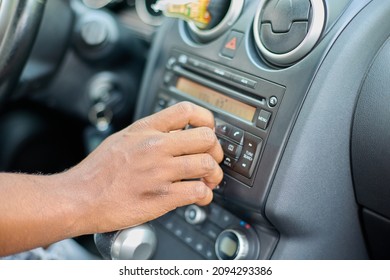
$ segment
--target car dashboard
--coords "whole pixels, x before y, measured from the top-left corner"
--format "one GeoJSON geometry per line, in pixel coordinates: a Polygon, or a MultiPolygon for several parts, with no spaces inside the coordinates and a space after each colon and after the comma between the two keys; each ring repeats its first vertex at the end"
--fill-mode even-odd
{"type": "MultiPolygon", "coordinates": [[[[249,0],[222,1],[225,13],[213,27],[205,29],[182,19],[169,18],[152,11],[151,6],[155,1],[113,1],[104,8],[90,6],[100,1],[71,1],[77,18],[70,34],[72,49],[65,54],[49,83],[28,98],[91,123],[91,109],[96,110],[95,105],[103,103],[111,108],[117,130],[129,123],[183,101],[189,101],[209,109],[215,116],[215,132],[224,151],[224,158],[221,164],[224,174],[223,180],[215,190],[213,202],[206,206],[191,205],[179,208],[149,223],[123,231],[95,236],[96,245],[104,258],[197,259],[349,259],[389,258],[390,207],[389,176],[387,170],[390,165],[388,87],[388,49],[390,2],[375,0],[249,0]],[[112,25],[114,36],[101,47],[112,25]]],[[[42,85],[30,84],[26,69],[17,90],[23,95],[42,85]]],[[[90,144],[97,139],[87,133],[83,140],[90,144]]]]}

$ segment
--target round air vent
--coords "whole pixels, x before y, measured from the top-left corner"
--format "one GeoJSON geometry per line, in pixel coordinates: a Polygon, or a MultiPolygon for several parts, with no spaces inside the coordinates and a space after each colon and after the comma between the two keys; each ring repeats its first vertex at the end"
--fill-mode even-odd
{"type": "Polygon", "coordinates": [[[203,42],[207,42],[215,39],[227,31],[235,22],[238,18],[241,13],[244,4],[244,0],[231,0],[229,1],[216,1],[216,4],[210,3],[209,9],[211,16],[212,20],[210,24],[204,29],[199,28],[195,23],[191,22],[188,23],[188,26],[192,34],[198,41],[203,42]]]}
{"type": "Polygon", "coordinates": [[[136,11],[141,20],[147,24],[155,26],[158,26],[162,24],[163,18],[162,12],[158,11],[157,13],[152,7],[157,1],[158,0],[135,0],[135,5],[136,11]]]}
{"type": "Polygon", "coordinates": [[[322,0],[267,0],[261,2],[256,13],[253,29],[255,41],[258,49],[265,59],[273,64],[281,66],[288,66],[301,59],[309,53],[315,45],[320,37],[325,23],[325,8],[322,0]]]}

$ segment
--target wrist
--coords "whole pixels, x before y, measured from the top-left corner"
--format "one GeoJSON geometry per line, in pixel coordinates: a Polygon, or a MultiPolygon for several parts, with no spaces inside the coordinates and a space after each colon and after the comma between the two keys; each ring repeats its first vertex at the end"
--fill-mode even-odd
{"type": "Polygon", "coordinates": [[[89,214],[89,205],[92,198],[90,194],[88,185],[81,174],[77,174],[74,170],[68,170],[66,172],[49,176],[55,186],[56,191],[59,198],[58,207],[61,212],[59,216],[64,218],[60,221],[64,226],[64,233],[68,236],[64,236],[65,238],[69,238],[87,234],[94,232],[91,226],[91,217],[89,214]]]}

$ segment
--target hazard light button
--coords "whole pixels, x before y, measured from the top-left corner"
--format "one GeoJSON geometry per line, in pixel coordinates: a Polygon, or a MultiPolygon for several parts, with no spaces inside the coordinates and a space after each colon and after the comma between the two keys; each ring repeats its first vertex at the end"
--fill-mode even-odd
{"type": "Polygon", "coordinates": [[[235,31],[231,31],[229,35],[227,36],[227,40],[225,41],[221,51],[221,55],[231,58],[234,58],[236,51],[238,48],[241,42],[244,35],[243,33],[235,31]]]}

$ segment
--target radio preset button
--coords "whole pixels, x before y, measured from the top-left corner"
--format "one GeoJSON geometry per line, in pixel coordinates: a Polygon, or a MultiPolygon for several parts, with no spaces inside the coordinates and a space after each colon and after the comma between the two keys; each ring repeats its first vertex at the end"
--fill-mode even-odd
{"type": "Polygon", "coordinates": [[[206,64],[205,68],[204,69],[209,72],[212,73],[218,74],[217,73],[219,69],[213,66],[206,64]]]}
{"type": "Polygon", "coordinates": [[[219,76],[223,77],[227,77],[227,72],[224,70],[217,68],[215,68],[214,71],[214,73],[218,75],[219,76]]]}
{"type": "Polygon", "coordinates": [[[264,141],[260,138],[254,136],[248,133],[245,133],[244,149],[245,148],[255,150],[259,147],[261,147],[262,141],[264,141]]]}
{"type": "Polygon", "coordinates": [[[166,65],[167,69],[172,69],[174,65],[175,65],[177,61],[175,57],[170,57],[168,60],[166,65]]]}
{"type": "Polygon", "coordinates": [[[233,158],[229,156],[225,156],[223,161],[223,165],[224,165],[228,167],[233,169],[235,164],[238,161],[233,158]]]}
{"type": "Polygon", "coordinates": [[[245,149],[242,155],[242,158],[247,160],[251,162],[252,163],[254,159],[255,155],[255,152],[251,150],[247,149],[245,149]]]}
{"type": "Polygon", "coordinates": [[[218,134],[227,136],[230,130],[231,130],[231,126],[227,124],[221,124],[216,126],[216,133],[218,134]]]}
{"type": "Polygon", "coordinates": [[[231,125],[224,122],[218,119],[215,119],[215,128],[216,134],[220,135],[227,136],[232,128],[232,126],[231,125]]]}
{"type": "Polygon", "coordinates": [[[198,67],[199,68],[203,70],[208,70],[209,67],[208,64],[201,62],[199,62],[198,67]]]}
{"type": "Polygon", "coordinates": [[[232,79],[232,78],[234,74],[230,72],[226,71],[225,72],[224,78],[228,79],[232,79]]]}
{"type": "Polygon", "coordinates": [[[163,109],[167,107],[167,105],[168,101],[166,99],[160,98],[158,101],[158,105],[162,107],[163,109]]]}
{"type": "Polygon", "coordinates": [[[242,146],[231,142],[227,140],[223,139],[219,139],[220,143],[225,154],[234,158],[239,158],[240,155],[242,150],[242,146]]]}
{"type": "Polygon", "coordinates": [[[234,81],[240,84],[248,87],[253,88],[256,86],[257,82],[242,76],[238,75],[234,75],[233,78],[234,81]]]}
{"type": "Polygon", "coordinates": [[[246,142],[243,148],[242,153],[242,157],[248,160],[253,161],[256,156],[256,152],[258,151],[261,146],[261,141],[260,143],[252,141],[244,141],[246,142]]]}
{"type": "Polygon", "coordinates": [[[195,67],[199,67],[200,63],[198,60],[191,58],[189,58],[188,63],[188,64],[193,66],[195,67]]]}
{"type": "Polygon", "coordinates": [[[233,169],[237,172],[244,176],[249,178],[251,174],[250,175],[250,170],[253,161],[248,160],[244,158],[241,158],[236,164],[233,169]]]}
{"type": "Polygon", "coordinates": [[[174,76],[175,75],[171,72],[167,72],[164,76],[164,80],[163,78],[164,84],[169,85],[172,80],[174,76]]]}
{"type": "Polygon", "coordinates": [[[186,64],[188,61],[188,56],[183,54],[181,55],[180,55],[178,59],[179,63],[184,64],[186,64]]]}
{"type": "Polygon", "coordinates": [[[252,176],[251,168],[256,158],[260,151],[262,144],[262,140],[263,139],[252,136],[251,134],[245,133],[244,142],[244,144],[242,150],[241,156],[235,164],[233,168],[233,170],[242,175],[249,178],[252,176]]]}
{"type": "Polygon", "coordinates": [[[229,138],[238,143],[241,144],[243,143],[244,134],[243,130],[242,130],[238,128],[233,127],[230,131],[228,135],[229,138]]]}
{"type": "Polygon", "coordinates": [[[156,103],[154,111],[155,113],[160,111],[164,109],[168,106],[167,103],[168,105],[168,100],[166,98],[160,97],[159,98],[157,101],[157,105],[156,103]]]}
{"type": "Polygon", "coordinates": [[[210,247],[206,249],[205,256],[206,258],[212,260],[217,258],[215,253],[215,249],[212,247],[210,247]]]}
{"type": "Polygon", "coordinates": [[[221,207],[215,204],[210,204],[210,208],[209,206],[210,212],[209,217],[210,221],[214,223],[218,226],[223,229],[233,224],[236,224],[240,222],[240,220],[221,207]]]}
{"type": "Polygon", "coordinates": [[[206,235],[208,237],[213,240],[216,240],[218,236],[221,231],[221,229],[212,223],[208,222],[207,223],[206,222],[202,228],[202,233],[203,231],[206,235]]]}
{"type": "Polygon", "coordinates": [[[245,143],[243,149],[244,154],[248,153],[252,153],[255,154],[256,152],[256,150],[259,144],[258,142],[249,140],[247,139],[245,139],[245,143]]]}
{"type": "Polygon", "coordinates": [[[252,80],[248,80],[248,84],[247,84],[250,88],[254,89],[256,87],[257,83],[257,82],[252,80]]]}

